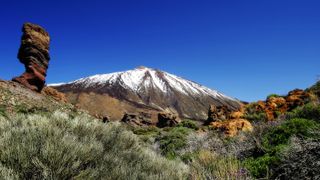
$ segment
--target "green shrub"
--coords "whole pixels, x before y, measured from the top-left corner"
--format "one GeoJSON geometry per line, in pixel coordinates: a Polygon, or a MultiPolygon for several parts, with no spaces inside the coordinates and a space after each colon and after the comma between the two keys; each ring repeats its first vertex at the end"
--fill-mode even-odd
{"type": "Polygon", "coordinates": [[[302,107],[299,107],[295,109],[287,114],[288,118],[298,118],[311,119],[315,121],[320,122],[320,106],[310,103],[302,107]]]}
{"type": "Polygon", "coordinates": [[[261,157],[256,158],[252,158],[254,157],[249,158],[245,161],[244,162],[245,167],[249,170],[252,176],[258,178],[266,178],[268,179],[270,175],[270,168],[268,168],[280,162],[279,158],[275,156],[271,156],[268,154],[265,155],[261,157]]]}
{"type": "Polygon", "coordinates": [[[143,146],[139,139],[131,132],[127,131],[118,123],[111,123],[105,124],[84,115],[71,118],[68,114],[57,112],[49,116],[39,115],[28,115],[22,114],[8,118],[0,117],[0,177],[19,177],[19,179],[182,179],[186,176],[187,167],[182,163],[175,161],[170,161],[158,155],[151,150],[143,146]]]}
{"type": "Polygon", "coordinates": [[[156,127],[151,126],[149,127],[139,127],[135,128],[132,130],[134,134],[139,135],[144,135],[151,136],[158,135],[160,133],[160,129],[156,127]]]}
{"type": "Polygon", "coordinates": [[[16,112],[18,113],[25,114],[43,113],[49,113],[49,110],[43,107],[38,107],[34,106],[30,107],[29,105],[25,104],[19,104],[14,107],[16,112]]]}
{"type": "Polygon", "coordinates": [[[160,133],[160,129],[156,127],[151,126],[149,127],[133,127],[129,126],[129,130],[130,128],[134,134],[138,135],[140,139],[144,142],[149,144],[153,144],[155,139],[160,133]]]}
{"type": "Polygon", "coordinates": [[[11,169],[5,168],[7,167],[2,166],[2,164],[0,164],[0,179],[9,180],[15,180],[19,179],[19,176],[11,169]]]}
{"type": "Polygon", "coordinates": [[[194,121],[186,119],[187,120],[184,120],[176,126],[181,127],[185,127],[190,129],[197,130],[199,129],[199,127],[194,121]]]}
{"type": "Polygon", "coordinates": [[[273,150],[275,148],[280,145],[285,145],[287,144],[289,140],[293,135],[301,137],[312,137],[313,135],[312,131],[319,129],[319,124],[311,120],[303,119],[299,119],[295,118],[297,119],[292,119],[277,127],[275,127],[268,132],[267,132],[263,138],[263,146],[269,151],[273,150]]]}
{"type": "Polygon", "coordinates": [[[276,94],[269,94],[271,95],[267,96],[267,99],[269,99],[273,97],[282,97],[280,95],[276,94]]]}
{"type": "Polygon", "coordinates": [[[190,165],[191,166],[192,178],[190,179],[227,179],[234,180],[249,179],[249,176],[246,170],[242,166],[240,162],[235,157],[231,157],[222,155],[218,155],[213,153],[209,151],[200,151],[194,159],[190,165]]]}
{"type": "Polygon", "coordinates": [[[320,165],[320,139],[304,139],[296,137],[292,137],[290,140],[290,144],[286,150],[283,153],[281,161],[274,171],[273,176],[269,179],[288,179],[289,176],[293,179],[319,179],[320,173],[319,175],[320,165]]]}
{"type": "Polygon", "coordinates": [[[262,110],[257,110],[258,103],[250,103],[250,104],[246,106],[246,114],[250,114],[248,115],[253,114],[257,114],[264,113],[264,111],[262,110]]]}
{"type": "Polygon", "coordinates": [[[248,113],[244,115],[244,118],[250,121],[258,122],[261,121],[265,121],[267,120],[267,116],[265,112],[260,112],[262,113],[258,113],[248,114],[248,113]]]}
{"type": "Polygon", "coordinates": [[[6,116],[6,107],[2,105],[0,105],[0,116],[6,116]]]}
{"type": "Polygon", "coordinates": [[[268,130],[262,137],[262,147],[263,154],[255,158],[252,157],[247,159],[245,162],[245,165],[254,177],[259,178],[264,178],[272,174],[271,170],[278,165],[281,160],[281,153],[288,147],[290,138],[296,136],[303,138],[314,138],[318,136],[314,133],[320,130],[319,124],[311,120],[295,118],[296,119],[290,119],[278,126],[273,127],[268,130]]]}
{"type": "Polygon", "coordinates": [[[186,146],[187,144],[187,137],[191,130],[187,128],[183,127],[173,127],[175,128],[171,128],[166,132],[156,139],[157,142],[159,142],[161,153],[169,159],[175,159],[177,156],[177,151],[186,146]]]}
{"type": "Polygon", "coordinates": [[[307,91],[315,94],[319,97],[320,97],[320,81],[318,81],[318,82],[309,88],[305,90],[307,91]]]}

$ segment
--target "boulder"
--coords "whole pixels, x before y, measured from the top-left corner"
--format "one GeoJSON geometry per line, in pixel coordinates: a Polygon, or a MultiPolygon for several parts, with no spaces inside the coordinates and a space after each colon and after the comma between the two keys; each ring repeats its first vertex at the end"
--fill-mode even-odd
{"type": "Polygon", "coordinates": [[[103,115],[95,114],[94,117],[100,120],[104,123],[106,123],[110,122],[110,117],[107,115],[103,115]]]}
{"type": "Polygon", "coordinates": [[[157,127],[161,128],[168,127],[172,127],[180,123],[181,121],[178,117],[178,115],[173,113],[161,112],[162,113],[158,113],[158,120],[157,127]]]}
{"type": "Polygon", "coordinates": [[[232,120],[227,120],[220,122],[214,122],[210,123],[210,126],[215,129],[221,130],[225,134],[230,137],[234,137],[235,136],[241,131],[245,132],[249,132],[253,131],[253,127],[251,123],[247,120],[243,119],[230,119],[232,120]]]}
{"type": "Polygon", "coordinates": [[[288,110],[291,110],[299,106],[301,106],[308,102],[310,97],[310,95],[309,93],[304,91],[300,89],[296,89],[294,90],[289,92],[286,98],[287,106],[288,106],[288,110]]]}
{"type": "Polygon", "coordinates": [[[211,122],[222,121],[226,120],[230,118],[231,110],[226,106],[220,106],[210,105],[208,112],[208,115],[207,124],[210,124],[211,122]]]}
{"type": "Polygon", "coordinates": [[[21,45],[18,54],[18,58],[22,64],[24,64],[25,68],[25,72],[21,76],[13,78],[13,81],[18,82],[27,87],[35,91],[41,92],[44,87],[45,83],[46,74],[48,67],[50,58],[49,53],[49,47],[50,39],[49,34],[45,31],[46,30],[38,25],[28,23],[24,23],[22,30],[23,34],[21,40],[21,45]]]}
{"type": "Polygon", "coordinates": [[[64,93],[62,93],[53,88],[46,86],[48,87],[43,88],[42,92],[41,93],[51,97],[58,101],[66,103],[67,101],[67,99],[64,93]]]}
{"type": "Polygon", "coordinates": [[[144,112],[140,112],[138,113],[125,113],[121,121],[132,126],[146,126],[155,125],[152,122],[151,117],[152,115],[148,113],[144,112]]]}
{"type": "Polygon", "coordinates": [[[242,105],[241,108],[237,111],[231,112],[229,118],[232,119],[239,119],[243,117],[244,115],[245,109],[242,105]]]}

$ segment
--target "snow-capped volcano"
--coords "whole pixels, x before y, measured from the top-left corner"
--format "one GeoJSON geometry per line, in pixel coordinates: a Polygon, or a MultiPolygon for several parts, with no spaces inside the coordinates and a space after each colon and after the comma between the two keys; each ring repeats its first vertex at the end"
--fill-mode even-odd
{"type": "MultiPolygon", "coordinates": [[[[240,104],[237,100],[224,95],[216,91],[169,73],[154,69],[145,67],[139,67],[135,69],[127,71],[108,74],[95,75],[64,84],[52,85],[57,89],[68,94],[73,93],[71,94],[90,93],[96,93],[102,95],[104,94],[121,101],[125,101],[138,108],[151,109],[161,111],[167,110],[174,111],[180,114],[181,117],[199,119],[205,119],[207,114],[207,109],[210,104],[222,105],[226,105],[233,109],[238,108],[240,104]]],[[[77,101],[76,103],[82,103],[77,101]]]]}

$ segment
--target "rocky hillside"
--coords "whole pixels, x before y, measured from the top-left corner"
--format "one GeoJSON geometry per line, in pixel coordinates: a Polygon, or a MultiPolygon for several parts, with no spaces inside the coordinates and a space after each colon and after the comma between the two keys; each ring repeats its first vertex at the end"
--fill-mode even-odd
{"type": "Polygon", "coordinates": [[[73,106],[73,105],[66,103],[64,95],[51,88],[47,87],[44,88],[41,93],[36,92],[27,88],[19,83],[11,81],[6,81],[0,80],[0,114],[6,113],[7,115],[11,114],[22,113],[29,113],[44,112],[51,113],[58,110],[69,113],[73,111],[74,113],[80,111],[73,106]]]}
{"type": "Polygon", "coordinates": [[[54,88],[66,94],[69,100],[73,103],[89,111],[94,114],[109,115],[113,119],[119,119],[123,117],[124,112],[134,112],[138,111],[151,112],[167,111],[179,114],[180,117],[194,119],[203,120],[207,118],[207,113],[209,105],[213,104],[218,105],[224,105],[233,110],[240,108],[240,102],[223,94],[193,82],[163,71],[158,70],[145,67],[139,67],[135,69],[123,72],[119,72],[108,74],[97,75],[77,80],[69,83],[53,85],[54,88]]]}

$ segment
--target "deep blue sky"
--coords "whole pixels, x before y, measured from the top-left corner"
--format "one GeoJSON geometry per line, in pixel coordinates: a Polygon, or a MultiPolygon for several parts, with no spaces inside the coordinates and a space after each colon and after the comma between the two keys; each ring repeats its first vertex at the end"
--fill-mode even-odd
{"type": "Polygon", "coordinates": [[[82,77],[100,73],[107,73],[131,69],[141,65],[160,69],[184,77],[242,100],[251,101],[265,98],[270,93],[284,94],[294,88],[305,88],[314,83],[320,72],[320,0],[267,0],[263,1],[253,0],[215,0],[207,1],[195,0],[191,1],[185,0],[70,0],[32,1],[1,0],[0,7],[0,20],[1,24],[0,33],[0,78],[9,79],[22,73],[24,69],[16,57],[20,43],[21,27],[24,22],[33,22],[41,25],[48,30],[52,38],[50,66],[47,79],[48,83],[71,81],[82,77]]]}

